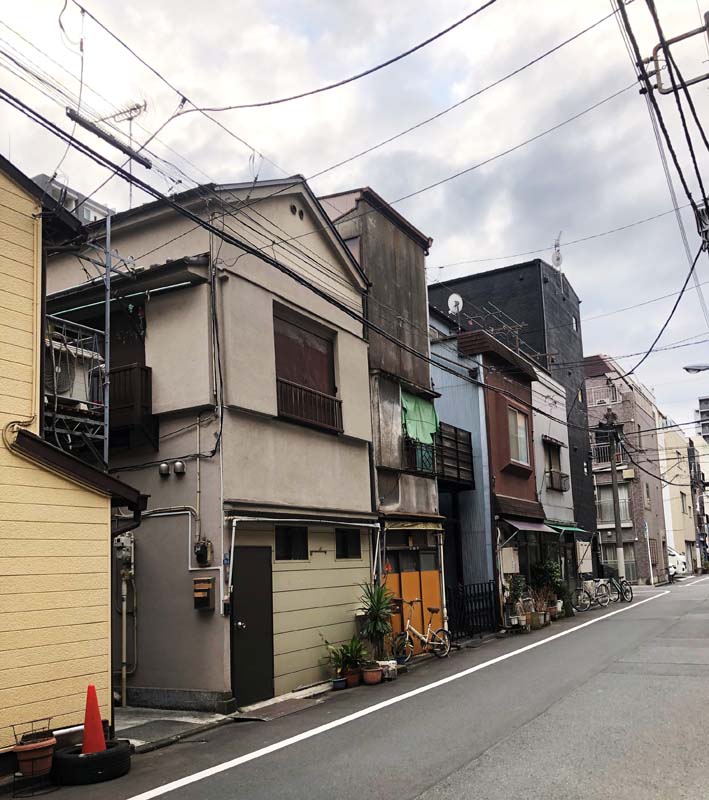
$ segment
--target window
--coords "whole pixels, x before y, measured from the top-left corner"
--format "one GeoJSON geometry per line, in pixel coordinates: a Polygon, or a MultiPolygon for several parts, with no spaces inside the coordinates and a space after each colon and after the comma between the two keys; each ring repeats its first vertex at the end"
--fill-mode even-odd
{"type": "Polygon", "coordinates": [[[308,560],[308,529],[304,526],[276,526],[275,535],[275,558],[278,561],[289,560],[308,560]]]}
{"type": "Polygon", "coordinates": [[[548,441],[544,441],[546,488],[559,491],[567,491],[569,487],[569,479],[568,475],[561,472],[561,449],[560,445],[548,441]]]}
{"type": "Polygon", "coordinates": [[[645,507],[649,509],[651,506],[651,495],[649,483],[645,482],[644,486],[645,490],[645,507]]]}
{"type": "Polygon", "coordinates": [[[530,465],[528,445],[528,420],[526,415],[514,408],[508,408],[509,441],[510,447],[510,456],[511,460],[527,465],[530,465]]]}
{"type": "Polygon", "coordinates": [[[639,449],[643,449],[643,443],[642,428],[640,424],[638,422],[637,427],[637,445],[639,449]]]}
{"type": "Polygon", "coordinates": [[[336,529],[335,533],[336,539],[336,559],[361,559],[361,537],[359,529],[336,529]]]}
{"type": "Polygon", "coordinates": [[[681,503],[682,513],[686,514],[689,513],[688,510],[687,497],[686,493],[680,491],[680,497],[681,503]]]}
{"type": "Polygon", "coordinates": [[[289,318],[274,315],[274,338],[278,412],[280,416],[309,425],[336,431],[342,431],[341,401],[336,397],[334,354],[334,338],[310,320],[295,321],[289,318]]]}
{"type": "Polygon", "coordinates": [[[576,316],[572,314],[572,326],[574,331],[577,332],[578,330],[578,320],[576,316]]]}
{"type": "Polygon", "coordinates": [[[650,555],[652,564],[656,566],[658,558],[658,553],[657,542],[655,539],[649,539],[650,555]]]}
{"type": "Polygon", "coordinates": [[[583,392],[581,388],[578,389],[577,397],[577,401],[579,404],[583,404],[583,392]]]}

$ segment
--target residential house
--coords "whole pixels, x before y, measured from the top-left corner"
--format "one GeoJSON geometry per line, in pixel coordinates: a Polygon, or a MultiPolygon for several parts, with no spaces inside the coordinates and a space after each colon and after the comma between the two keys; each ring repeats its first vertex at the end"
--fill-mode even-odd
{"type": "Polygon", "coordinates": [[[0,159],[0,430],[0,742],[0,775],[14,769],[10,750],[15,738],[43,720],[61,738],[62,730],[82,724],[88,683],[96,685],[103,717],[111,721],[111,673],[110,642],[111,604],[110,573],[112,508],[125,507],[131,512],[130,525],[137,526],[145,500],[138,491],[73,457],[42,439],[42,381],[48,379],[43,363],[48,349],[42,334],[43,275],[47,250],[80,234],[80,224],[43,193],[41,189],[5,158],[0,159]]]}
{"type": "MultiPolygon", "coordinates": [[[[439,609],[432,616],[434,628],[445,623],[445,605],[442,593],[441,553],[443,548],[443,530],[438,498],[435,449],[439,423],[433,401],[435,397],[427,357],[429,353],[425,259],[432,242],[368,186],[321,198],[324,206],[371,284],[367,297],[367,316],[373,327],[368,333],[373,449],[373,492],[384,543],[383,561],[387,584],[394,594],[407,600],[422,598],[423,604],[414,607],[414,624],[423,631],[428,620],[427,606],[439,609]]],[[[403,625],[405,609],[394,627],[403,625]]]]}
{"type": "Polygon", "coordinates": [[[616,458],[626,578],[634,582],[647,582],[665,579],[667,567],[665,526],[661,474],[657,456],[658,448],[655,402],[651,392],[632,376],[628,376],[611,357],[601,355],[585,357],[586,390],[589,400],[589,427],[594,430],[592,450],[601,561],[612,569],[617,569],[610,449],[607,432],[598,428],[608,410],[614,413],[621,430],[621,443],[616,454],[616,458]]]}
{"type": "Polygon", "coordinates": [[[668,555],[680,554],[685,559],[686,567],[689,572],[694,572],[697,563],[696,552],[697,534],[693,503],[689,456],[690,441],[679,426],[671,419],[658,414],[658,452],[657,456],[660,472],[664,479],[662,491],[668,555]]]}
{"type": "MultiPolygon", "coordinates": [[[[112,283],[110,461],[112,473],[127,477],[151,497],[151,505],[135,538],[135,594],[136,650],[130,652],[129,704],[228,711],[326,678],[325,640],[335,644],[353,636],[361,583],[371,578],[370,531],[378,526],[370,494],[371,423],[366,331],[362,323],[314,293],[303,281],[336,296],[356,316],[365,313],[368,280],[303,178],[202,186],[172,198],[205,220],[277,258],[290,275],[184,218],[166,202],[157,201],[111,216],[113,260],[120,272],[112,283]]],[[[59,255],[48,265],[49,307],[53,315],[103,332],[104,290],[101,282],[87,280],[74,255],[59,255]]],[[[100,246],[105,242],[106,222],[91,224],[88,235],[100,246]]],[[[95,259],[96,250],[77,253],[95,259]]]]}
{"type": "Polygon", "coordinates": [[[429,285],[429,302],[445,313],[449,296],[454,292],[462,297],[461,322],[464,326],[486,328],[513,349],[527,355],[564,387],[569,425],[569,460],[572,490],[578,527],[590,532],[596,532],[595,507],[593,501],[593,485],[589,455],[588,421],[583,369],[583,348],[579,299],[565,274],[539,259],[429,285]]]}

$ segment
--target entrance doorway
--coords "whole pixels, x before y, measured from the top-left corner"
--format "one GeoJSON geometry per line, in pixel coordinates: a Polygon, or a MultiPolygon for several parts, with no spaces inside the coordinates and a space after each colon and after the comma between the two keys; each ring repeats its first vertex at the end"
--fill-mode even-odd
{"type": "Polygon", "coordinates": [[[235,547],[234,556],[231,613],[231,669],[232,693],[240,707],[273,697],[274,690],[272,586],[272,547],[235,547]]]}

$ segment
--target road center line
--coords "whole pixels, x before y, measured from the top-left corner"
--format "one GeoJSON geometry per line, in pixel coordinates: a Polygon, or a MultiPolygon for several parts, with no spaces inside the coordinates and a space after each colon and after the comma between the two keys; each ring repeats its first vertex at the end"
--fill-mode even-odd
{"type": "Polygon", "coordinates": [[[132,797],[127,800],[151,800],[181,788],[278,751],[349,723],[391,706],[447,684],[556,640],[621,613],[629,611],[643,604],[669,594],[669,589],[660,594],[656,594],[583,623],[456,673],[367,707],[340,718],[222,763],[165,784],[132,797]]]}
{"type": "Polygon", "coordinates": [[[691,583],[683,584],[681,585],[688,586],[692,586],[704,581],[709,580],[709,577],[704,577],[693,581],[691,583]]]}

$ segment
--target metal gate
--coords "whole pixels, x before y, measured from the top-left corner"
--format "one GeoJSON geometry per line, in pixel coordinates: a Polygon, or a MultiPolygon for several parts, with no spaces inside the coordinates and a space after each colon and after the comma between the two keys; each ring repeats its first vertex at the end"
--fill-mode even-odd
{"type": "Polygon", "coordinates": [[[494,580],[480,583],[460,585],[450,588],[446,588],[446,598],[449,628],[452,640],[456,640],[488,632],[495,631],[499,628],[499,616],[497,608],[497,594],[494,580]]]}

